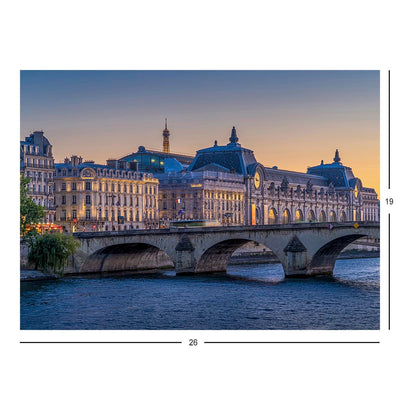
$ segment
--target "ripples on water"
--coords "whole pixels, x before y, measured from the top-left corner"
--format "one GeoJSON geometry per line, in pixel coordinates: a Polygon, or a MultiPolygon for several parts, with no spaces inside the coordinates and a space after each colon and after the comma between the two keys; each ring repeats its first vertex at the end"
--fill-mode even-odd
{"type": "Polygon", "coordinates": [[[52,281],[21,282],[21,329],[216,329],[379,329],[379,259],[337,260],[333,277],[325,277],[301,279],[284,279],[282,266],[277,264],[261,264],[246,266],[229,266],[227,274],[189,276],[176,276],[174,271],[165,271],[154,274],[134,275],[83,276],[52,281]]]}

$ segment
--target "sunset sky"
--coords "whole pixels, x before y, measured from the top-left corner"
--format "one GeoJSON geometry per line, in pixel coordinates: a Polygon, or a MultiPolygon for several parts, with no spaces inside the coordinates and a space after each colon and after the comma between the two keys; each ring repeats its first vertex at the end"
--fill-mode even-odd
{"type": "Polygon", "coordinates": [[[343,164],[353,167],[354,174],[362,180],[364,186],[373,187],[379,194],[379,71],[21,71],[21,140],[35,130],[43,130],[52,144],[56,162],[62,162],[65,156],[76,154],[100,163],[109,158],[118,158],[137,150],[138,146],[161,150],[164,120],[167,116],[170,133],[171,152],[194,154],[199,149],[212,146],[216,139],[220,145],[228,143],[232,125],[236,126],[239,143],[244,147],[254,150],[257,161],[268,167],[277,166],[282,169],[306,172],[308,166],[331,162],[338,147],[343,164]]]}

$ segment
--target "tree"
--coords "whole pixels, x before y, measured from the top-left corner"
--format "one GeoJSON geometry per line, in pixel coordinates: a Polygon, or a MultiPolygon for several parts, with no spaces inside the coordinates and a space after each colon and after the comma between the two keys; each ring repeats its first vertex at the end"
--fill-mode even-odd
{"type": "Polygon", "coordinates": [[[46,214],[44,207],[37,204],[28,196],[29,192],[29,188],[28,185],[30,181],[30,178],[24,177],[21,173],[20,178],[20,234],[27,242],[32,242],[31,238],[32,239],[37,233],[36,229],[32,229],[32,227],[42,221],[46,214]]]}
{"type": "Polygon", "coordinates": [[[76,250],[80,246],[80,242],[72,236],[64,235],[60,233],[46,233],[46,234],[36,237],[32,244],[28,257],[29,262],[33,263],[37,269],[46,272],[51,272],[60,275],[64,275],[64,269],[68,259],[76,250]]]}

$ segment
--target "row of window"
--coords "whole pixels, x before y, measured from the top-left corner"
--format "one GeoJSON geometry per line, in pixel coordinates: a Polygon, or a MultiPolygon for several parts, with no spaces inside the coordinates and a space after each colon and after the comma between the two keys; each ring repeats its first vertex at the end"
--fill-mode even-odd
{"type": "MultiPolygon", "coordinates": [[[[99,183],[99,192],[108,192],[111,188],[110,192],[128,193],[128,188],[130,193],[136,193],[140,194],[140,185],[125,185],[110,183],[112,184],[104,183],[105,184],[99,183]]],[[[157,186],[152,186],[144,185],[144,194],[157,194],[157,186]]],[[[87,180],[84,184],[84,191],[91,191],[93,188],[92,182],[87,180]]],[[[76,191],[80,185],[77,185],[77,182],[71,182],[71,190],[76,191]]],[[[67,188],[66,182],[62,182],[60,187],[60,191],[65,191],[67,188]]]]}
{"type": "Polygon", "coordinates": [[[220,192],[216,192],[218,193],[213,192],[205,191],[205,196],[206,198],[228,200],[242,200],[243,196],[243,195],[238,193],[220,192]]]}
{"type": "MultiPolygon", "coordinates": [[[[139,206],[140,202],[138,197],[130,197],[122,196],[124,197],[114,196],[106,196],[104,205],[111,205],[122,206],[120,205],[129,206],[139,206]],[[109,198],[111,199],[110,204],[109,203],[109,198]]],[[[157,199],[154,197],[144,197],[144,206],[152,208],[157,207],[157,199]]],[[[86,195],[84,200],[85,205],[92,205],[92,199],[91,195],[86,195]]],[[[61,199],[61,204],[66,206],[67,202],[67,196],[62,194],[61,199]]],[[[73,205],[77,204],[77,195],[71,195],[71,204],[73,205]]],[[[103,197],[99,197],[98,205],[103,205],[102,198],[103,197]]]]}
{"type": "Polygon", "coordinates": [[[51,186],[43,185],[36,185],[34,184],[30,186],[32,192],[35,193],[41,193],[45,195],[51,194],[53,193],[52,188],[51,186]]]}
{"type": "MultiPolygon", "coordinates": [[[[132,171],[105,169],[106,170],[97,169],[96,173],[98,177],[105,178],[112,178],[140,180],[143,179],[153,178],[152,174],[147,174],[139,173],[132,171]]],[[[61,169],[57,168],[57,176],[61,177],[71,176],[76,177],[80,176],[80,169],[72,169],[63,168],[61,169]]]]}
{"type": "Polygon", "coordinates": [[[232,213],[232,215],[228,216],[221,213],[207,212],[205,212],[205,218],[210,220],[214,220],[216,219],[223,223],[228,223],[239,224],[242,222],[240,213],[232,213]]]}
{"type": "Polygon", "coordinates": [[[53,160],[49,159],[50,160],[44,159],[45,160],[39,159],[32,158],[34,159],[27,158],[26,161],[26,165],[36,167],[54,167],[53,160]]]}
{"type": "Polygon", "coordinates": [[[26,171],[26,177],[27,177],[35,179],[37,178],[40,179],[43,177],[45,180],[47,179],[51,180],[53,176],[53,174],[51,173],[47,173],[45,172],[43,173],[39,171],[40,172],[30,171],[26,171]]]}
{"type": "MultiPolygon", "coordinates": [[[[126,221],[140,221],[140,214],[138,210],[134,213],[131,209],[130,211],[124,210],[122,214],[118,209],[118,214],[112,209],[110,214],[108,210],[105,210],[103,215],[101,208],[98,212],[98,220],[118,221],[118,217],[123,216],[126,221]]],[[[90,208],[85,211],[85,220],[92,220],[92,214],[90,208]]],[[[76,209],[71,209],[71,216],[72,220],[77,220],[78,213],[76,209]]],[[[67,211],[62,209],[60,219],[62,221],[66,221],[67,217],[67,211]]],[[[150,214],[148,218],[154,218],[154,214],[150,214]]]]}
{"type": "Polygon", "coordinates": [[[215,210],[214,209],[214,205],[217,210],[220,208],[223,211],[241,211],[241,202],[236,202],[234,203],[226,201],[221,201],[221,203],[215,203],[212,201],[209,202],[205,201],[204,205],[205,209],[215,210]]]}

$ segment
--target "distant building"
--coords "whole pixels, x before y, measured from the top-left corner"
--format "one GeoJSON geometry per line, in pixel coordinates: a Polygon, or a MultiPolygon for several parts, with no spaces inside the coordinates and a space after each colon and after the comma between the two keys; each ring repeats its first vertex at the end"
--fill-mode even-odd
{"type": "Polygon", "coordinates": [[[54,165],[54,160],[52,152],[52,146],[49,141],[44,135],[44,131],[35,131],[23,141],[20,142],[20,172],[26,177],[30,178],[29,189],[29,195],[35,203],[45,207],[46,215],[44,223],[53,223],[55,210],[54,205],[53,185],[54,183],[53,179],[55,170],[54,165]]]}
{"type": "Polygon", "coordinates": [[[253,151],[241,147],[234,126],[228,144],[220,147],[215,140],[214,147],[198,150],[196,156],[187,168],[154,172],[160,183],[159,198],[161,220],[169,221],[179,219],[195,219],[216,220],[221,223],[241,225],[254,225],[305,222],[327,222],[361,220],[379,221],[379,201],[374,189],[363,187],[361,180],[353,176],[352,168],[341,165],[338,149],[332,163],[309,168],[307,173],[281,170],[276,167],[268,168],[257,162],[253,151]]]}
{"type": "Polygon", "coordinates": [[[92,161],[83,161],[82,157],[72,156],[61,163],[55,164],[56,172],[54,179],[55,185],[56,222],[69,232],[82,231],[106,231],[153,228],[158,228],[158,180],[151,174],[138,171],[138,165],[134,162],[130,163],[116,160],[108,160],[106,165],[96,164],[92,161]]]}
{"type": "Polygon", "coordinates": [[[163,143],[163,151],[147,149],[143,146],[139,146],[137,151],[121,158],[120,161],[133,162],[138,163],[138,167],[140,172],[161,173],[176,171],[175,172],[184,170],[190,165],[193,160],[193,156],[170,152],[170,144],[169,142],[170,132],[167,127],[167,121],[165,121],[165,128],[162,133],[163,143]]]}

